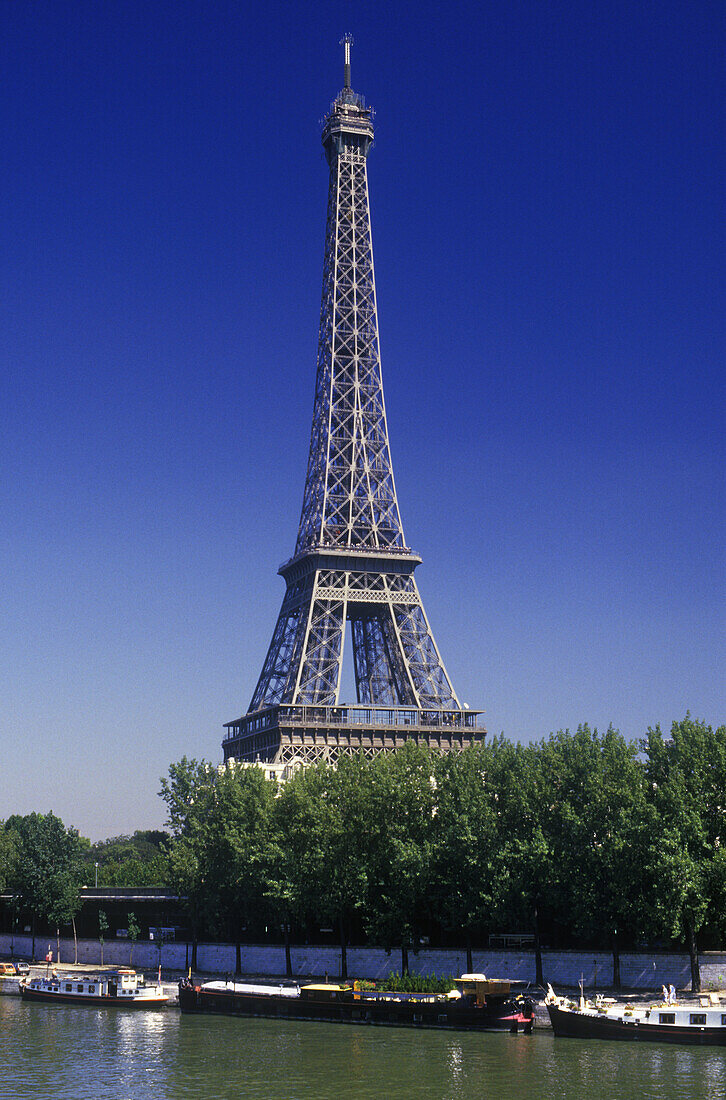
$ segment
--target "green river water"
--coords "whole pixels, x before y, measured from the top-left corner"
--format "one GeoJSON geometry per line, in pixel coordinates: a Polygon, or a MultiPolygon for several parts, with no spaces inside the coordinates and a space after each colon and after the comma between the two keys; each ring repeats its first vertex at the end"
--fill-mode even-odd
{"type": "Polygon", "coordinates": [[[448,1100],[473,1097],[560,1098],[571,1100],[718,1098],[726,1096],[726,1049],[626,1044],[558,1039],[545,1029],[533,1035],[450,1033],[328,1024],[181,1016],[176,1008],[147,1012],[24,1004],[16,997],[0,997],[0,1098],[108,1098],[114,1100],[250,1097],[277,1100],[344,1098],[418,1098],[448,1100]]]}

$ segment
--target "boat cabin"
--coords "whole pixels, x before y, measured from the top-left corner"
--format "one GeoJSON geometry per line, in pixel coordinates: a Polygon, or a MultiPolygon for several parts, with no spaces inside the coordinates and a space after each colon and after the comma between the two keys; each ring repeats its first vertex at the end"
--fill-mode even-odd
{"type": "Polygon", "coordinates": [[[29,990],[39,990],[76,997],[95,998],[134,998],[145,986],[144,976],[129,968],[120,968],[93,974],[65,975],[60,976],[54,971],[51,977],[34,978],[29,984],[29,990]]]}
{"type": "Polygon", "coordinates": [[[474,999],[478,1005],[485,1005],[488,997],[504,998],[509,996],[511,987],[511,980],[501,979],[489,979],[483,974],[472,973],[463,975],[455,981],[461,992],[462,996],[474,999]]]}
{"type": "Polygon", "coordinates": [[[335,1001],[343,999],[345,994],[350,999],[351,989],[350,985],[326,984],[308,984],[300,988],[300,998],[304,1000],[327,1001],[335,1001]]]}

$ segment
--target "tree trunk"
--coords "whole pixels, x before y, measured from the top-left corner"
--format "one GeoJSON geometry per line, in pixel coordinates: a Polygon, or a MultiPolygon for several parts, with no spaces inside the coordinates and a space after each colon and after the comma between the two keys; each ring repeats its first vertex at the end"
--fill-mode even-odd
{"type": "Polygon", "coordinates": [[[348,976],[347,969],[347,949],[345,932],[344,917],[342,911],[339,916],[340,945],[341,949],[341,980],[346,981],[348,976]]]}
{"type": "Polygon", "coordinates": [[[191,966],[194,972],[197,968],[197,941],[196,930],[193,931],[192,951],[192,955],[191,966]]]}
{"type": "Polygon", "coordinates": [[[238,939],[235,943],[236,955],[236,965],[235,972],[236,976],[241,976],[242,972],[241,961],[241,945],[238,939]]]}
{"type": "Polygon", "coordinates": [[[614,989],[618,991],[621,989],[620,958],[619,940],[617,930],[614,930],[612,939],[613,973],[612,981],[614,989]]]}
{"type": "Polygon", "coordinates": [[[692,918],[687,919],[687,934],[691,973],[691,993],[701,993],[701,988],[700,969],[695,924],[692,918]]]}
{"type": "Polygon", "coordinates": [[[470,929],[467,929],[466,934],[466,973],[473,973],[473,959],[471,937],[470,929]]]}
{"type": "Polygon", "coordinates": [[[74,942],[74,965],[78,965],[78,955],[77,932],[75,920],[75,917],[72,917],[72,923],[74,942]]]}
{"type": "Polygon", "coordinates": [[[535,980],[536,984],[543,987],[544,983],[540,936],[539,931],[538,908],[537,903],[535,903],[533,913],[533,922],[534,944],[536,971],[535,980]]]}
{"type": "Polygon", "coordinates": [[[286,976],[288,979],[293,977],[291,957],[289,929],[289,923],[285,920],[284,927],[285,961],[286,967],[286,976]]]}
{"type": "Polygon", "coordinates": [[[406,976],[409,972],[408,949],[408,945],[404,942],[401,946],[402,969],[401,970],[402,976],[406,976]]]}

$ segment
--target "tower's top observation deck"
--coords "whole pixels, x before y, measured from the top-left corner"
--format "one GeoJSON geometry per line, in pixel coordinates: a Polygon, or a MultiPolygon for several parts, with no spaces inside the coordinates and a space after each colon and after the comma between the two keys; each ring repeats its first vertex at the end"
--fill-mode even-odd
{"type": "Polygon", "coordinates": [[[331,105],[330,112],[325,118],[322,135],[322,139],[329,165],[343,152],[354,153],[366,157],[373,141],[372,108],[366,107],[364,97],[354,92],[350,84],[350,48],[353,40],[351,35],[345,35],[342,43],[345,49],[344,86],[331,105]]]}

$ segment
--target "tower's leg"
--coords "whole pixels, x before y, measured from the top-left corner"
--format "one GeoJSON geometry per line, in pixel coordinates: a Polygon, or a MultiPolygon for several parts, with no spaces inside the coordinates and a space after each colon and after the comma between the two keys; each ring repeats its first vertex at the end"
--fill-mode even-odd
{"type": "Polygon", "coordinates": [[[249,707],[250,713],[271,705],[290,700],[303,646],[313,586],[313,576],[289,583],[259,680],[249,707]]]}
{"type": "Polygon", "coordinates": [[[324,706],[338,703],[342,663],[346,608],[345,600],[326,598],[320,590],[320,570],[316,575],[297,679],[291,701],[295,703],[317,703],[324,706]]]}
{"type": "Polygon", "coordinates": [[[392,597],[392,610],[404,661],[414,685],[419,707],[461,707],[436,646],[413,576],[409,576],[392,578],[389,583],[399,593],[410,597],[405,602],[392,597]]]}
{"type": "Polygon", "coordinates": [[[317,570],[288,587],[260,678],[249,708],[250,713],[278,703],[315,703],[330,705],[338,701],[346,609],[346,601],[330,594],[328,570],[317,570]]]}

